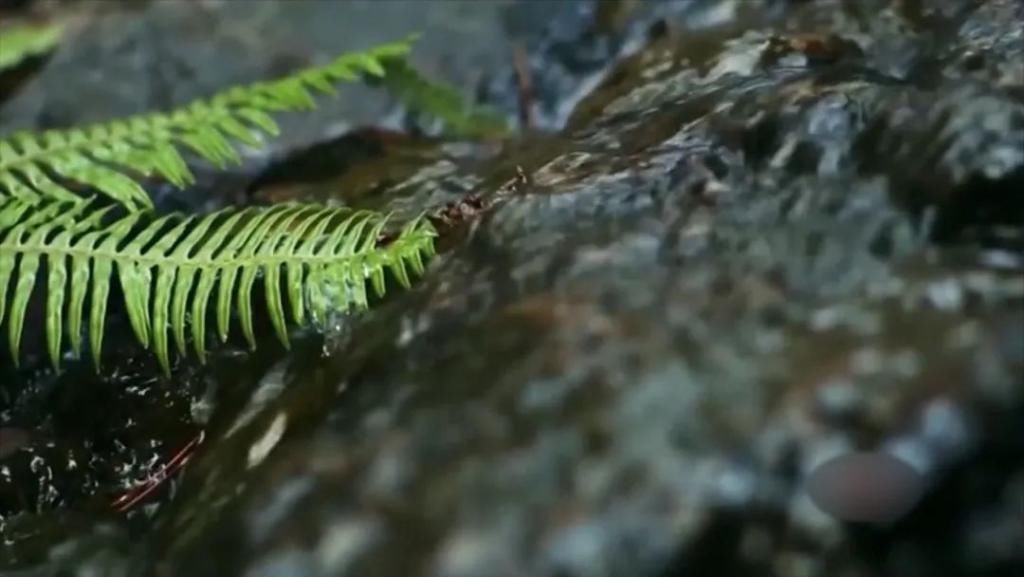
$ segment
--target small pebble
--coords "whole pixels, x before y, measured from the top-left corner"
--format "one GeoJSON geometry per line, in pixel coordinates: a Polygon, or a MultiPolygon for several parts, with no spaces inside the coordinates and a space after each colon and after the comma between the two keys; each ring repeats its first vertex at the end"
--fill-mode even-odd
{"type": "Polygon", "coordinates": [[[909,512],[920,499],[925,485],[922,475],[907,463],[896,457],[882,452],[858,452],[845,454],[826,461],[812,471],[806,480],[806,489],[812,501],[822,511],[842,521],[858,523],[875,523],[882,524],[894,522],[909,512]]]}

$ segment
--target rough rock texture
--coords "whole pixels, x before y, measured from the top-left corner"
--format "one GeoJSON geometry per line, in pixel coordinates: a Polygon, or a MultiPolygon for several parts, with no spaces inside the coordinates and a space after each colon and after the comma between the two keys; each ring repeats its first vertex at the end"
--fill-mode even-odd
{"type": "MultiPolygon", "coordinates": [[[[597,50],[584,33],[577,61],[623,58],[559,121],[556,106],[537,105],[561,131],[482,146],[372,133],[351,134],[285,160],[249,190],[254,201],[306,198],[389,208],[403,215],[430,208],[443,232],[440,255],[414,290],[392,295],[366,315],[335,319],[326,339],[311,335],[295,351],[247,356],[225,349],[210,368],[179,366],[182,383],[203,389],[205,442],[168,498],[120,523],[68,507],[12,520],[45,525],[64,515],[77,520],[58,546],[25,545],[23,558],[83,576],[104,568],[110,575],[444,577],[894,576],[905,577],[1014,575],[1024,565],[1024,238],[1024,36],[1008,23],[1022,8],[1010,0],[930,2],[832,1],[682,1],[631,12],[613,44],[637,47],[597,50]],[[888,524],[846,524],[816,509],[803,484],[819,463],[854,449],[887,451],[913,466],[926,480],[922,499],[908,514],[888,524]]],[[[4,462],[33,447],[25,433],[3,434],[0,450],[4,462]]],[[[533,58],[552,58],[557,40],[531,44],[533,58]]]]}

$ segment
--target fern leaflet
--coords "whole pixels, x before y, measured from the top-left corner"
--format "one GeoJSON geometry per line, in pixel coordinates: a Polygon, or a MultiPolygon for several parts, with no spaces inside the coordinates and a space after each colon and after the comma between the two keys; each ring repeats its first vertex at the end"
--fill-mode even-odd
{"type": "Polygon", "coordinates": [[[49,51],[58,43],[63,29],[56,25],[21,25],[0,28],[0,71],[15,67],[26,59],[49,51]]]}
{"type": "Polygon", "coordinates": [[[29,203],[19,200],[0,201],[0,328],[6,315],[10,353],[17,364],[28,303],[44,260],[47,276],[45,325],[48,353],[54,365],[59,367],[63,334],[67,335],[73,352],[80,355],[88,295],[88,335],[94,364],[99,369],[107,306],[116,270],[133,333],[144,347],[152,349],[165,373],[169,371],[169,341],[172,337],[181,356],[187,354],[188,335],[200,360],[205,362],[207,310],[213,304],[218,337],[227,340],[232,312],[237,314],[243,335],[251,348],[255,348],[252,306],[253,287],[258,277],[263,281],[265,305],[277,337],[288,347],[287,318],[298,324],[322,322],[329,311],[368,307],[367,280],[378,295],[384,295],[386,270],[404,287],[410,286],[410,274],[422,275],[425,258],[433,255],[434,228],[423,218],[408,223],[384,246],[379,241],[388,217],[373,212],[306,204],[287,203],[268,207],[228,208],[206,215],[170,214],[158,217],[148,211],[127,212],[112,218],[115,207],[97,208],[91,201],[29,203]]]}
{"type": "Polygon", "coordinates": [[[454,87],[444,83],[426,78],[406,59],[396,60],[387,62],[384,75],[368,80],[371,85],[378,84],[402,102],[413,108],[442,120],[445,124],[445,131],[451,134],[468,137],[501,136],[508,132],[508,125],[504,117],[488,107],[480,106],[471,106],[454,87]]]}

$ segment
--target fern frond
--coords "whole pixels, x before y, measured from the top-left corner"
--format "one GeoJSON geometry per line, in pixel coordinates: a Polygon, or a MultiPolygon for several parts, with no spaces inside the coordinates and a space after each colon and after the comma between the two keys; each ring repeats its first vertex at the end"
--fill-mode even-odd
{"type": "Polygon", "coordinates": [[[0,27],[0,71],[14,67],[29,58],[50,51],[58,42],[61,36],[62,29],[59,25],[24,25],[4,27],[0,27]]]}
{"type": "Polygon", "coordinates": [[[379,242],[388,217],[373,212],[305,204],[283,204],[270,207],[228,208],[205,216],[170,214],[157,218],[149,211],[126,212],[111,219],[112,207],[97,209],[91,201],[30,203],[11,199],[0,202],[0,328],[6,315],[11,356],[17,364],[28,305],[44,260],[47,273],[45,325],[49,357],[59,367],[63,334],[67,334],[74,354],[81,354],[85,303],[89,299],[88,334],[94,364],[99,369],[109,293],[117,276],[133,333],[144,347],[152,349],[165,372],[169,371],[169,341],[173,339],[180,354],[187,355],[188,325],[195,354],[205,361],[208,307],[214,305],[218,338],[227,340],[231,315],[236,313],[246,342],[255,349],[252,305],[253,287],[258,277],[262,280],[266,308],[278,339],[288,347],[288,318],[295,324],[322,322],[330,311],[368,307],[367,281],[378,295],[384,295],[386,270],[404,287],[410,286],[410,276],[423,274],[425,258],[433,255],[434,228],[423,218],[407,223],[386,246],[379,242]]]}
{"type": "Polygon", "coordinates": [[[240,159],[234,143],[258,147],[262,135],[277,135],[278,127],[270,113],[313,108],[315,92],[335,94],[335,81],[356,81],[363,77],[381,77],[388,63],[404,58],[411,48],[410,40],[378,46],[364,52],[345,54],[325,66],[309,68],[281,79],[230,88],[206,100],[198,100],[176,111],[135,116],[79,128],[46,131],[41,133],[21,132],[0,140],[0,200],[14,198],[29,202],[46,199],[69,202],[80,201],[81,197],[59,181],[69,181],[92,188],[132,210],[152,206],[148,195],[131,174],[162,177],[180,188],[192,182],[193,177],[179,149],[186,148],[221,169],[240,159]]]}

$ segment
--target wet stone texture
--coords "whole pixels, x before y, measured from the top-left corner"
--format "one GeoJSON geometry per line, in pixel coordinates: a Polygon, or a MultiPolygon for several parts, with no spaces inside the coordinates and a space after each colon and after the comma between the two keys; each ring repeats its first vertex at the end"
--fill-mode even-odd
{"type": "MultiPolygon", "coordinates": [[[[34,576],[56,568],[73,575],[162,576],[685,577],[695,575],[806,577],[1014,576],[1024,565],[1024,288],[1024,40],[1020,4],[1009,0],[938,2],[682,1],[643,5],[619,1],[578,11],[580,28],[553,26],[525,45],[530,59],[562,63],[574,81],[538,80],[538,125],[547,132],[486,144],[446,142],[374,129],[326,136],[318,146],[293,152],[250,181],[245,196],[255,202],[300,198],[386,208],[401,216],[429,209],[439,226],[441,253],[412,291],[392,293],[367,314],[335,319],[323,337],[312,333],[286,354],[269,343],[257,356],[226,346],[205,369],[182,362],[173,381],[147,381],[148,360],[128,362],[130,348],[112,354],[124,369],[97,387],[113,396],[143,385],[155,391],[132,417],[161,456],[203,429],[205,440],[170,490],[127,517],[90,509],[105,468],[87,469],[65,505],[38,506],[37,488],[0,478],[8,564],[34,576]],[[909,509],[879,522],[844,522],[815,505],[811,493],[857,495],[855,464],[816,475],[818,466],[855,451],[878,451],[902,463],[872,478],[872,488],[897,475],[909,509]],[[560,93],[570,111],[559,117],[545,90],[560,93]],[[11,539],[13,526],[44,537],[11,539]]],[[[0,439],[1,472],[41,451],[101,448],[99,463],[116,462],[105,442],[77,437],[56,444],[4,413],[0,439]]],[[[5,399],[22,399],[22,415],[48,414],[23,403],[46,398],[47,377],[21,370],[5,399]]],[[[495,74],[484,96],[506,109],[515,79],[495,74]]]]}

